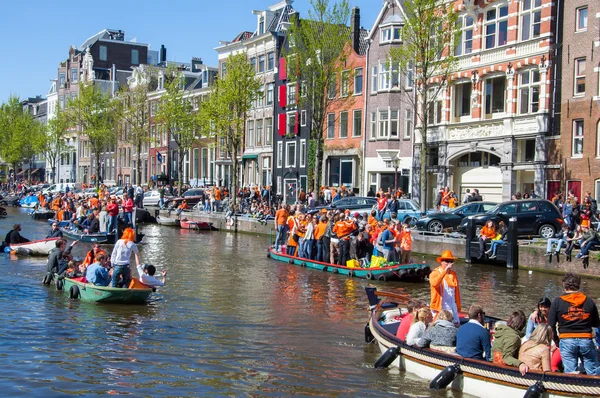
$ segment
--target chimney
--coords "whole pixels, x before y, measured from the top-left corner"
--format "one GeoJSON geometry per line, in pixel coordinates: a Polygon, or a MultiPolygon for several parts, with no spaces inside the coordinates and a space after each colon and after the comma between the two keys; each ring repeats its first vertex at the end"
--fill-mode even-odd
{"type": "Polygon", "coordinates": [[[359,54],[360,42],[360,29],[361,31],[360,22],[360,8],[355,6],[352,10],[351,21],[351,34],[352,46],[355,52],[359,54]]]}
{"type": "Polygon", "coordinates": [[[165,46],[163,45],[161,45],[159,56],[159,63],[166,63],[166,55],[167,55],[165,46]]]}

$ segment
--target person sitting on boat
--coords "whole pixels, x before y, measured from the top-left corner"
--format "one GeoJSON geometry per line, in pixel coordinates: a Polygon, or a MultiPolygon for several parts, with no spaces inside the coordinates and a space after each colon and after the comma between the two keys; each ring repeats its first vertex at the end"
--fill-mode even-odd
{"type": "Polygon", "coordinates": [[[519,350],[519,354],[518,358],[531,370],[539,370],[544,372],[548,372],[552,371],[551,360],[551,353],[553,338],[553,332],[551,327],[546,324],[540,324],[532,333],[529,340],[522,344],[519,350]]]}
{"type": "Polygon", "coordinates": [[[489,330],[483,326],[485,321],[485,312],[481,306],[474,304],[469,308],[469,321],[458,329],[457,335],[456,350],[457,354],[465,358],[470,358],[489,361],[491,358],[491,338],[489,330]]]}
{"type": "Polygon", "coordinates": [[[138,264],[137,269],[139,277],[140,282],[150,287],[164,286],[166,282],[166,278],[167,270],[161,270],[162,280],[160,280],[155,277],[156,270],[155,266],[146,264],[138,264]]]}
{"type": "Polygon", "coordinates": [[[62,232],[58,227],[58,223],[55,221],[54,221],[51,226],[51,230],[50,231],[46,237],[46,239],[59,237],[60,238],[64,237],[62,232]]]}
{"type": "Polygon", "coordinates": [[[92,214],[88,217],[91,220],[89,226],[83,231],[87,234],[95,234],[100,232],[100,224],[98,215],[99,213],[98,209],[95,209],[92,214]]]}
{"type": "Polygon", "coordinates": [[[59,275],[63,273],[67,267],[69,260],[73,260],[70,254],[72,249],[77,243],[79,241],[73,241],[71,245],[67,249],[67,242],[63,237],[55,241],[55,248],[51,249],[48,256],[47,267],[47,271],[50,275],[59,274],[59,275]]]}
{"type": "Polygon", "coordinates": [[[526,329],[525,340],[528,340],[538,325],[543,324],[547,324],[548,320],[548,313],[551,305],[551,301],[547,297],[543,297],[538,301],[537,308],[529,317],[527,322],[526,329]]]}
{"type": "Polygon", "coordinates": [[[438,314],[436,321],[425,332],[422,338],[416,343],[420,347],[429,347],[432,349],[454,354],[456,351],[456,336],[458,331],[453,322],[453,314],[447,310],[441,310],[438,314]]]}
{"type": "Polygon", "coordinates": [[[130,261],[132,253],[134,255],[136,266],[140,264],[139,254],[137,246],[134,242],[135,238],[135,231],[131,228],[126,228],[123,232],[122,237],[116,243],[111,255],[111,264],[113,265],[114,269],[112,276],[112,287],[128,287],[131,277],[130,261]]]}
{"type": "Polygon", "coordinates": [[[90,265],[94,262],[96,261],[96,259],[97,255],[102,254],[107,255],[106,251],[102,249],[98,243],[94,242],[93,244],[92,242],[92,249],[87,253],[85,258],[82,264],[86,267],[90,265]]]}
{"type": "Polygon", "coordinates": [[[412,322],[406,337],[406,344],[415,346],[424,335],[428,325],[430,324],[433,318],[431,312],[431,311],[428,307],[424,307],[417,310],[416,316],[412,318],[412,322]]]}
{"type": "Polygon", "coordinates": [[[523,376],[529,369],[527,365],[517,358],[521,344],[521,333],[526,323],[526,317],[522,310],[512,312],[505,324],[497,324],[495,329],[494,342],[492,349],[493,357],[493,362],[499,364],[518,367],[523,376]]]}
{"type": "Polygon", "coordinates": [[[450,250],[445,250],[437,260],[440,266],[433,270],[429,276],[431,297],[430,307],[435,315],[443,309],[451,311],[453,315],[455,324],[459,326],[459,312],[461,309],[461,300],[458,277],[456,273],[452,268],[456,259],[450,250]]]}
{"type": "Polygon", "coordinates": [[[30,242],[30,240],[25,238],[20,235],[20,231],[22,230],[21,225],[22,224],[14,224],[12,230],[8,232],[5,238],[6,245],[14,244],[18,244],[30,242]]]}
{"type": "Polygon", "coordinates": [[[559,348],[565,373],[577,373],[579,358],[583,363],[587,375],[600,375],[600,368],[598,364],[598,355],[593,340],[593,329],[600,326],[600,318],[595,302],[580,291],[581,278],[577,274],[569,272],[562,279],[563,287],[565,292],[562,296],[555,298],[551,305],[548,316],[548,324],[554,331],[558,325],[558,334],[554,334],[554,341],[559,348]]]}
{"type": "Polygon", "coordinates": [[[67,267],[67,268],[64,272],[64,277],[69,278],[74,278],[78,277],[85,276],[85,272],[82,272],[80,267],[79,267],[75,261],[69,261],[67,267]]]}
{"type": "Polygon", "coordinates": [[[423,308],[425,305],[421,301],[414,299],[410,299],[407,304],[408,313],[403,317],[396,333],[396,337],[403,341],[405,341],[411,325],[413,323],[412,320],[416,317],[418,309],[423,308]]]}
{"type": "Polygon", "coordinates": [[[479,260],[483,259],[485,250],[485,244],[490,241],[496,237],[496,229],[495,224],[493,220],[488,220],[480,232],[479,241],[479,255],[477,259],[479,260]]]}
{"type": "Polygon", "coordinates": [[[88,266],[86,272],[85,277],[88,282],[97,286],[108,286],[111,281],[111,274],[115,275],[114,274],[114,270],[110,270],[110,264],[107,260],[107,256],[103,254],[98,254],[95,262],[88,266]]]}

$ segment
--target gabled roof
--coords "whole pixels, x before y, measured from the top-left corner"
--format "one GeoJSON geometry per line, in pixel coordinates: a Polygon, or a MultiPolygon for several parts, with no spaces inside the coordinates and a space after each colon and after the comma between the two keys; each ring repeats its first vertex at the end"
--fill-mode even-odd
{"type": "Polygon", "coordinates": [[[252,32],[244,31],[240,33],[230,42],[233,43],[244,41],[252,37],[253,35],[253,33],[252,32]]]}
{"type": "Polygon", "coordinates": [[[282,28],[285,24],[289,24],[290,20],[290,15],[296,12],[291,5],[287,4],[286,6],[276,11],[273,19],[270,25],[267,30],[271,32],[279,32],[283,30],[282,28]]]}
{"type": "Polygon", "coordinates": [[[383,4],[381,8],[380,12],[371,30],[366,39],[367,40],[371,40],[373,36],[379,25],[386,23],[387,24],[389,19],[393,17],[397,14],[400,19],[401,17],[402,21],[397,23],[403,23],[407,17],[402,4],[401,0],[386,0],[383,4]],[[394,14],[389,16],[382,24],[382,19],[387,9],[391,5],[394,9],[394,14]],[[398,10],[396,13],[396,8],[398,10]]]}

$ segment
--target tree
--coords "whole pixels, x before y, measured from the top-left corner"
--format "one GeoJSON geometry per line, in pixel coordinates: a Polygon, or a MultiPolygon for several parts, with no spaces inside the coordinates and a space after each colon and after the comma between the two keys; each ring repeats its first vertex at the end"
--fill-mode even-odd
{"type": "Polygon", "coordinates": [[[198,127],[196,117],[192,105],[189,100],[185,98],[185,76],[181,71],[173,67],[168,67],[165,73],[165,93],[156,115],[156,121],[163,123],[169,137],[174,140],[177,145],[177,171],[178,189],[180,196],[183,182],[183,163],[185,158],[194,145],[198,142],[199,138],[196,131],[198,127]]]}
{"type": "Polygon", "coordinates": [[[135,150],[137,167],[136,174],[136,182],[141,182],[142,169],[140,166],[142,147],[144,144],[149,142],[149,129],[150,121],[147,101],[148,93],[152,91],[152,87],[155,82],[156,71],[153,67],[144,65],[137,68],[134,74],[134,80],[130,82],[129,87],[125,87],[118,96],[122,103],[122,119],[124,123],[124,127],[128,133],[123,135],[123,140],[132,145],[135,150]]]}
{"type": "Polygon", "coordinates": [[[336,101],[340,100],[337,95],[328,95],[329,91],[336,92],[336,82],[343,69],[347,55],[344,49],[350,39],[347,25],[350,15],[350,8],[347,0],[336,1],[320,0],[311,0],[312,9],[308,11],[308,18],[299,20],[295,18],[292,22],[288,32],[290,46],[285,55],[288,68],[288,76],[296,76],[302,80],[301,88],[303,92],[299,99],[299,108],[306,109],[311,121],[310,128],[310,134],[309,155],[315,154],[308,159],[309,169],[314,171],[312,182],[312,189],[317,191],[321,181],[324,145],[323,132],[325,128],[327,110],[336,101]]]}
{"type": "MultiPolygon", "coordinates": [[[[79,126],[79,134],[87,137],[92,153],[95,157],[96,165],[96,172],[99,173],[101,166],[101,154],[113,148],[116,143],[116,134],[117,124],[120,119],[120,105],[118,101],[112,98],[109,94],[102,91],[94,84],[86,84],[82,82],[79,85],[79,94],[77,98],[69,100],[66,112],[69,122],[73,125],[79,126]]],[[[100,179],[99,174],[95,180],[96,189],[98,188],[100,179]]]]}
{"type": "Polygon", "coordinates": [[[65,140],[69,128],[72,127],[66,114],[58,108],[55,117],[49,121],[46,127],[46,133],[43,138],[43,142],[42,151],[51,167],[53,178],[53,183],[56,182],[56,170],[59,157],[67,147],[65,140]]]}
{"type": "Polygon", "coordinates": [[[11,96],[8,102],[1,105],[0,110],[0,137],[2,144],[0,147],[0,157],[6,162],[12,165],[14,170],[25,160],[31,159],[41,148],[42,125],[36,121],[30,113],[25,110],[17,96],[11,96]]]}
{"type": "Polygon", "coordinates": [[[390,63],[399,64],[399,68],[404,74],[408,74],[411,68],[414,72],[414,93],[407,93],[407,97],[417,111],[415,113],[418,120],[420,136],[415,133],[415,154],[419,155],[420,200],[421,212],[425,213],[428,192],[426,169],[429,152],[428,134],[429,112],[435,105],[436,99],[441,92],[446,89],[450,75],[456,70],[457,62],[454,52],[460,36],[460,29],[456,29],[457,17],[453,3],[443,3],[436,0],[414,0],[404,2],[406,19],[402,34],[403,38],[403,45],[390,50],[390,63]]]}
{"type": "Polygon", "coordinates": [[[232,172],[233,188],[230,194],[234,206],[236,205],[238,186],[239,155],[243,148],[245,132],[246,118],[253,102],[256,98],[262,84],[256,77],[255,70],[249,62],[245,53],[231,55],[227,60],[227,71],[225,76],[221,79],[216,80],[213,91],[207,100],[200,105],[199,122],[203,130],[213,133],[217,138],[223,138],[225,142],[225,148],[227,155],[231,158],[233,163],[232,172]]]}

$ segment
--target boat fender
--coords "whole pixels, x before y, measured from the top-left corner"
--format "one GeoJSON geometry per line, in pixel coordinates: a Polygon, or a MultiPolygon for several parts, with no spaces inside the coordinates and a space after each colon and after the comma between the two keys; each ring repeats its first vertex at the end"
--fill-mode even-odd
{"type": "Polygon", "coordinates": [[[384,283],[387,279],[385,275],[380,275],[378,278],[379,281],[384,281],[384,283]]]}
{"type": "Polygon", "coordinates": [[[454,365],[449,365],[432,380],[430,384],[430,388],[438,390],[441,389],[445,389],[456,377],[460,371],[460,365],[456,364],[454,365]]]}
{"type": "Polygon", "coordinates": [[[290,259],[289,262],[289,264],[293,264],[294,263],[293,259],[290,259]]]}
{"type": "Polygon", "coordinates": [[[51,282],[53,277],[52,273],[48,272],[44,277],[42,281],[43,284],[45,285],[49,285],[51,282]]]}
{"type": "Polygon", "coordinates": [[[374,337],[369,327],[369,323],[368,322],[365,326],[364,332],[365,336],[365,342],[367,343],[371,343],[374,339],[374,337]]]}
{"type": "Polygon", "coordinates": [[[305,262],[301,262],[300,266],[302,267],[306,267],[306,263],[305,262]]]}
{"type": "Polygon", "coordinates": [[[539,381],[529,387],[526,392],[524,396],[524,398],[541,398],[543,394],[546,390],[542,382],[540,381],[539,381]]]}
{"type": "Polygon", "coordinates": [[[16,252],[16,254],[23,255],[31,255],[33,252],[33,250],[31,249],[20,247],[19,247],[15,250],[16,252]]]}
{"type": "Polygon", "coordinates": [[[79,287],[75,285],[72,285],[69,292],[69,298],[72,299],[78,299],[80,298],[80,294],[79,287]]]}
{"type": "Polygon", "coordinates": [[[64,280],[59,278],[58,280],[57,278],[56,285],[56,289],[60,291],[61,290],[63,290],[64,282],[64,280]]]}
{"type": "Polygon", "coordinates": [[[327,266],[323,266],[322,271],[328,271],[328,267],[327,266]]]}
{"type": "Polygon", "coordinates": [[[373,279],[373,275],[371,271],[368,271],[366,277],[368,280],[372,280],[373,279]]]}
{"type": "Polygon", "coordinates": [[[348,276],[350,277],[354,277],[352,276],[354,275],[352,270],[349,270],[348,272],[348,276]]]}
{"type": "Polygon", "coordinates": [[[374,366],[377,369],[383,369],[388,367],[398,356],[400,351],[400,347],[390,347],[376,362],[374,366]]]}
{"type": "Polygon", "coordinates": [[[338,273],[338,269],[337,268],[333,268],[332,271],[332,273],[337,274],[338,273]]]}

